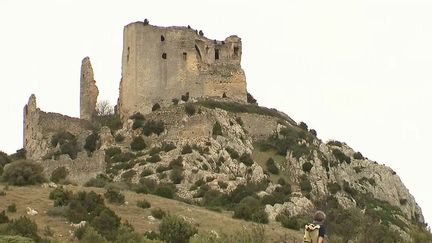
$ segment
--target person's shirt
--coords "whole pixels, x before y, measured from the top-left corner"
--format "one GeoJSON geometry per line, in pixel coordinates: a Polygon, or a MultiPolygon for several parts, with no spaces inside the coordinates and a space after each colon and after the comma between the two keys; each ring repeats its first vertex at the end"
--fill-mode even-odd
{"type": "Polygon", "coordinates": [[[326,234],[326,229],[324,225],[322,223],[314,221],[313,224],[317,224],[320,225],[319,231],[319,235],[317,236],[322,237],[324,238],[327,233],[326,234]]]}

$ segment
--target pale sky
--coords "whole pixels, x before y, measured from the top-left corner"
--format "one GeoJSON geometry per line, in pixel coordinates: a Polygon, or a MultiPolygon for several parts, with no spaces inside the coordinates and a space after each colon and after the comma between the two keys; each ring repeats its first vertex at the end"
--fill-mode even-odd
{"type": "Polygon", "coordinates": [[[297,121],[303,121],[318,132],[318,137],[324,140],[333,139],[343,141],[370,159],[391,166],[397,173],[421,206],[427,222],[432,223],[432,197],[430,193],[432,161],[430,156],[432,116],[430,106],[432,102],[432,2],[427,0],[328,0],[234,1],[230,0],[130,1],[47,0],[43,1],[0,0],[0,108],[2,115],[0,130],[0,150],[11,153],[22,147],[22,110],[32,92],[36,95],[39,108],[45,111],[57,112],[77,117],[79,113],[79,82],[81,59],[88,55],[91,59],[101,99],[116,103],[121,72],[122,30],[124,25],[148,18],[151,24],[164,26],[177,25],[189,25],[204,32],[208,38],[222,40],[234,33],[243,39],[242,65],[246,73],[248,89],[261,105],[281,110],[297,121]]]}

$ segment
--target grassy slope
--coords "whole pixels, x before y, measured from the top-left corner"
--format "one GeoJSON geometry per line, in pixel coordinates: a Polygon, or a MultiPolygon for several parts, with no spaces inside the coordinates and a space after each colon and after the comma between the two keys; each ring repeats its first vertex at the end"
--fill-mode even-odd
{"type": "MultiPolygon", "coordinates": [[[[158,220],[152,222],[147,219],[152,208],[159,207],[174,214],[181,215],[186,217],[196,223],[200,232],[207,232],[211,230],[215,230],[220,233],[231,234],[253,225],[245,221],[233,219],[230,212],[217,213],[200,207],[186,204],[178,201],[167,199],[152,195],[137,194],[133,192],[124,192],[128,205],[119,206],[108,204],[122,219],[130,222],[138,232],[142,233],[149,230],[155,230],[158,226],[158,220]],[[147,199],[153,207],[149,209],[142,209],[136,206],[136,202],[142,199],[147,199]]],[[[10,204],[15,203],[17,206],[17,213],[6,213],[11,218],[15,218],[25,214],[26,207],[30,207],[36,209],[40,214],[28,217],[36,221],[41,236],[43,229],[47,224],[54,232],[54,238],[66,242],[71,241],[69,230],[74,230],[65,219],[61,217],[50,217],[46,213],[52,206],[52,201],[48,199],[49,192],[53,189],[43,188],[39,186],[15,187],[10,186],[10,190],[6,191],[6,196],[0,197],[0,211],[6,208],[10,204]]],[[[271,223],[265,226],[266,233],[271,242],[279,241],[283,239],[287,242],[295,242],[302,237],[301,231],[295,231],[283,228],[277,223],[271,223]]],[[[85,188],[73,186],[67,186],[67,189],[75,191],[80,190],[93,190],[98,193],[103,194],[105,189],[95,188],[85,188]]]]}

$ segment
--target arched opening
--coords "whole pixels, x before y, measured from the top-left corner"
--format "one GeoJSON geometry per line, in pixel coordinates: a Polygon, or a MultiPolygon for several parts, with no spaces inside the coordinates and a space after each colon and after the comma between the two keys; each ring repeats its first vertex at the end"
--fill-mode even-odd
{"type": "Polygon", "coordinates": [[[215,60],[218,60],[219,58],[219,49],[215,49],[215,60]]]}
{"type": "Polygon", "coordinates": [[[163,53],[162,56],[163,59],[166,59],[167,58],[167,54],[165,53],[163,53]]]}
{"type": "Polygon", "coordinates": [[[160,39],[161,37],[161,42],[165,41],[165,38],[162,34],[161,36],[160,39]]]}
{"type": "Polygon", "coordinates": [[[187,53],[185,52],[183,52],[183,60],[185,60],[186,62],[187,58],[187,53]]]}

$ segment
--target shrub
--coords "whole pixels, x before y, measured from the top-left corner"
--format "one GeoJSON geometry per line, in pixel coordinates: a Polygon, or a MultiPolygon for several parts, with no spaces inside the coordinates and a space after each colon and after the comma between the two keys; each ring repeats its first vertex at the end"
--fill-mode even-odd
{"type": "Polygon", "coordinates": [[[299,127],[304,130],[307,131],[308,131],[308,127],[306,123],[304,122],[300,122],[299,127]]]}
{"type": "Polygon", "coordinates": [[[161,173],[165,171],[169,170],[169,166],[161,165],[157,167],[156,170],[157,173],[161,173]]]}
{"type": "MultiPolygon", "coordinates": [[[[121,219],[110,209],[105,207],[101,212],[90,221],[90,225],[95,228],[96,231],[107,238],[109,240],[114,240],[116,236],[117,230],[119,228],[121,219]]],[[[85,233],[84,236],[85,238],[85,233]]]]}
{"type": "Polygon", "coordinates": [[[143,127],[143,132],[145,136],[150,136],[151,134],[155,134],[159,136],[165,129],[165,125],[163,121],[157,121],[149,120],[151,121],[147,121],[143,127]]]}
{"type": "Polygon", "coordinates": [[[256,99],[249,93],[247,93],[247,103],[252,104],[253,104],[257,105],[258,104],[256,99]]]}
{"type": "Polygon", "coordinates": [[[185,93],[187,94],[181,96],[181,100],[185,102],[187,102],[189,99],[189,92],[185,93]]]}
{"type": "Polygon", "coordinates": [[[213,126],[212,133],[214,136],[218,136],[218,135],[222,136],[222,128],[219,122],[216,121],[214,125],[213,126]]]}
{"type": "Polygon", "coordinates": [[[327,145],[332,146],[342,147],[342,143],[336,140],[331,140],[327,142],[327,145]]]}
{"type": "Polygon", "coordinates": [[[123,142],[125,138],[122,134],[119,134],[115,135],[115,141],[119,143],[119,142],[123,142]]]}
{"type": "Polygon", "coordinates": [[[135,158],[135,155],[133,153],[127,152],[123,152],[125,153],[122,153],[115,155],[112,157],[112,161],[117,162],[124,162],[129,161],[134,158],[135,158]]]}
{"type": "Polygon", "coordinates": [[[0,190],[0,196],[6,196],[6,192],[2,190],[1,192],[0,190]]]}
{"type": "Polygon", "coordinates": [[[144,209],[152,207],[151,206],[151,204],[146,200],[145,199],[137,201],[137,206],[144,209]]]}
{"type": "Polygon", "coordinates": [[[161,239],[169,243],[185,243],[189,242],[189,238],[199,231],[189,223],[183,219],[177,216],[173,215],[168,215],[162,219],[162,221],[159,226],[159,230],[161,239]]]}
{"type": "Polygon", "coordinates": [[[62,166],[55,169],[52,173],[50,179],[53,182],[58,183],[63,180],[65,180],[68,174],[68,172],[66,168],[62,166]]]}
{"type": "Polygon", "coordinates": [[[136,112],[138,113],[135,113],[131,116],[128,118],[135,120],[142,120],[146,119],[143,117],[145,116],[140,113],[141,112],[136,112]]]}
{"type": "Polygon", "coordinates": [[[153,169],[147,168],[143,170],[140,176],[143,177],[154,174],[154,171],[152,170],[153,169]]]}
{"type": "Polygon", "coordinates": [[[186,104],[184,108],[185,108],[185,111],[188,116],[192,116],[196,113],[196,109],[195,105],[189,103],[187,104],[186,104]]]}
{"type": "Polygon", "coordinates": [[[165,218],[166,212],[160,208],[155,208],[151,210],[151,214],[154,218],[158,219],[162,219],[164,216],[165,218]]]}
{"type": "Polygon", "coordinates": [[[188,144],[187,144],[183,146],[181,153],[183,154],[187,154],[192,153],[192,147],[188,144]]]}
{"type": "Polygon", "coordinates": [[[161,109],[161,105],[160,107],[159,103],[157,103],[153,105],[152,110],[152,111],[156,111],[161,109]]]}
{"type": "Polygon", "coordinates": [[[352,163],[351,162],[351,158],[345,155],[341,150],[337,149],[333,149],[332,152],[335,157],[340,163],[345,162],[348,164],[352,163]]]}
{"type": "Polygon", "coordinates": [[[240,158],[240,161],[247,166],[251,166],[254,162],[250,154],[248,153],[243,153],[240,158]]]}
{"type": "Polygon", "coordinates": [[[50,192],[49,196],[49,200],[50,199],[54,201],[54,207],[62,206],[66,206],[70,201],[72,198],[73,193],[70,191],[66,190],[62,187],[58,187],[56,188],[50,192]]]}
{"type": "Polygon", "coordinates": [[[312,168],[313,166],[314,165],[309,162],[305,162],[304,164],[303,162],[302,168],[305,173],[311,172],[310,171],[312,168]]]}
{"type": "Polygon", "coordinates": [[[146,148],[146,144],[143,138],[141,137],[135,137],[131,143],[130,145],[132,150],[137,151],[144,150],[142,149],[146,148]]]}
{"type": "Polygon", "coordinates": [[[13,203],[7,206],[7,212],[11,212],[12,213],[17,211],[16,205],[17,204],[13,203]]]}
{"type": "Polygon", "coordinates": [[[354,153],[353,158],[359,160],[363,160],[364,159],[363,155],[359,152],[355,152],[357,153],[354,153]]]}
{"type": "Polygon", "coordinates": [[[122,153],[121,149],[118,147],[109,147],[111,148],[107,148],[105,151],[105,156],[109,158],[112,158],[114,156],[122,153]]]}
{"type": "Polygon", "coordinates": [[[310,132],[314,137],[317,137],[317,133],[315,129],[310,129],[309,133],[310,132]]]}
{"type": "Polygon", "coordinates": [[[226,189],[228,187],[228,183],[227,183],[223,181],[218,181],[218,186],[222,189],[226,189]]]}
{"type": "Polygon", "coordinates": [[[6,223],[10,222],[9,221],[9,219],[4,210],[0,213],[0,225],[6,223]]]}
{"type": "Polygon", "coordinates": [[[276,219],[277,219],[277,221],[281,222],[281,224],[283,227],[295,230],[297,230],[300,228],[300,224],[297,219],[296,217],[288,217],[288,216],[283,214],[279,214],[276,219]]]}
{"type": "Polygon", "coordinates": [[[135,175],[136,175],[136,171],[134,170],[129,170],[125,172],[121,175],[122,180],[129,182],[130,182],[135,175]]]}
{"type": "Polygon", "coordinates": [[[103,188],[109,183],[113,181],[105,175],[103,174],[99,174],[95,177],[97,178],[92,178],[87,182],[86,182],[84,186],[89,187],[94,187],[103,188]]]}
{"type": "Polygon", "coordinates": [[[11,160],[7,154],[1,151],[0,152],[0,168],[1,168],[7,164],[11,162],[11,160]]]}
{"type": "Polygon", "coordinates": [[[72,134],[70,132],[60,131],[53,135],[53,136],[51,140],[51,144],[54,148],[55,147],[60,144],[60,152],[56,155],[63,154],[67,154],[69,155],[71,159],[75,159],[79,150],[78,143],[77,145],[76,137],[72,134]]]}
{"type": "Polygon", "coordinates": [[[134,120],[134,121],[132,125],[132,129],[135,130],[140,128],[144,126],[144,120],[141,120],[137,119],[139,120],[134,120]]]}
{"type": "Polygon", "coordinates": [[[226,147],[225,150],[229,153],[231,158],[234,159],[239,159],[240,156],[239,155],[237,151],[232,148],[228,147],[226,147]]]}
{"type": "Polygon", "coordinates": [[[331,194],[336,194],[337,192],[341,190],[341,188],[338,183],[330,183],[327,185],[329,190],[331,194]]]}
{"type": "Polygon", "coordinates": [[[181,168],[177,167],[173,168],[170,174],[170,180],[175,184],[180,184],[183,179],[183,170],[181,168]]]}
{"type": "Polygon", "coordinates": [[[274,160],[272,159],[274,158],[269,158],[266,162],[267,169],[270,173],[275,174],[279,174],[279,169],[276,164],[274,160]]]}
{"type": "Polygon", "coordinates": [[[182,168],[183,166],[183,158],[182,156],[178,156],[177,158],[172,160],[171,162],[170,160],[169,167],[170,168],[172,169],[177,167],[179,168],[182,168]]]}
{"type": "Polygon", "coordinates": [[[5,181],[9,184],[21,186],[26,185],[31,185],[41,183],[45,181],[45,180],[42,174],[43,169],[40,165],[28,160],[20,160],[9,163],[4,169],[2,176],[4,181],[5,181]]]}
{"type": "Polygon", "coordinates": [[[147,162],[155,163],[161,161],[161,157],[157,154],[156,154],[152,156],[147,159],[147,162]]]}
{"type": "Polygon", "coordinates": [[[172,199],[173,198],[175,193],[175,189],[171,186],[166,184],[161,184],[157,186],[154,192],[154,194],[159,196],[172,199]]]}
{"type": "Polygon", "coordinates": [[[9,222],[6,227],[6,235],[17,235],[30,238],[38,242],[40,238],[37,233],[37,227],[36,223],[25,216],[21,216],[21,217],[15,219],[9,222]]]}
{"type": "Polygon", "coordinates": [[[85,143],[84,148],[85,149],[90,152],[94,152],[97,148],[97,142],[99,138],[99,136],[98,134],[93,132],[93,133],[89,135],[86,139],[85,143]]]}
{"type": "Polygon", "coordinates": [[[125,196],[122,194],[117,190],[110,188],[104,193],[104,197],[109,201],[107,202],[118,204],[123,204],[125,201],[125,196]]]}
{"type": "Polygon", "coordinates": [[[264,208],[262,208],[259,200],[250,196],[243,198],[240,202],[234,209],[234,213],[233,217],[243,219],[249,221],[253,221],[259,223],[268,223],[268,215],[265,213],[264,208]]]}
{"type": "MultiPolygon", "coordinates": [[[[80,239],[79,243],[96,243],[94,242],[103,243],[108,243],[108,241],[100,234],[93,228],[90,226],[85,226],[87,227],[82,227],[77,229],[77,232],[80,228],[81,229],[83,230],[82,237],[80,238],[77,236],[78,239],[80,239]]],[[[77,235],[77,233],[74,234],[77,235]]]]}
{"type": "Polygon", "coordinates": [[[306,177],[308,176],[303,175],[300,179],[300,187],[301,191],[306,192],[311,192],[312,190],[312,186],[308,178],[306,177]]]}

